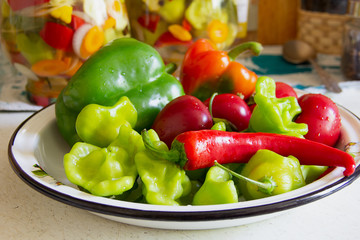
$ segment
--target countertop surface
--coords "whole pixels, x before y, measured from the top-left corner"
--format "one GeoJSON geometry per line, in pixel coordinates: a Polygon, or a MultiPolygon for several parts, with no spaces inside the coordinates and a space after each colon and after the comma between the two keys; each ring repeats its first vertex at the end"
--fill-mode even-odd
{"type": "Polygon", "coordinates": [[[337,239],[354,239],[358,238],[360,224],[358,220],[360,215],[360,180],[357,180],[348,186],[337,192],[320,200],[297,208],[273,218],[252,224],[222,229],[194,231],[171,231],[138,227],[112,221],[96,216],[84,210],[78,209],[56,201],[41,194],[28,186],[15,174],[9,163],[7,149],[10,137],[20,123],[32,113],[4,113],[0,114],[0,189],[1,193],[0,218],[0,239],[49,239],[97,239],[207,239],[278,239],[337,239]]]}
{"type": "MultiPolygon", "coordinates": [[[[31,188],[18,177],[12,169],[8,159],[8,144],[13,133],[20,124],[34,112],[9,111],[8,109],[0,112],[0,193],[0,239],[82,239],[187,239],[268,239],[293,239],[357,239],[359,234],[360,198],[360,180],[357,180],[348,186],[333,194],[317,201],[301,206],[272,218],[251,224],[235,227],[212,230],[193,230],[189,231],[152,229],[134,226],[105,219],[80,209],[62,203],[45,196],[31,188]]],[[[342,82],[343,92],[339,94],[324,93],[360,117],[360,106],[358,98],[360,91],[360,82],[342,82]]],[[[276,80],[288,82],[294,85],[299,84],[299,79],[305,79],[309,80],[303,89],[313,92],[324,92],[311,71],[306,73],[275,75],[276,80]]],[[[247,65],[252,66],[253,62],[247,65]]]]}

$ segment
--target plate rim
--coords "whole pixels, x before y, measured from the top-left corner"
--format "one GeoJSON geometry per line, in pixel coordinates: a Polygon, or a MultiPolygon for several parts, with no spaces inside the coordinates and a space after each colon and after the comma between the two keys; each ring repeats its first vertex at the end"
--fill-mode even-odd
{"type": "MultiPolygon", "coordinates": [[[[42,184],[22,170],[12,151],[12,147],[18,134],[25,124],[29,122],[34,117],[41,112],[55,105],[51,104],[34,113],[24,120],[15,130],[11,136],[8,146],[8,154],[9,162],[13,170],[19,178],[32,188],[46,196],[68,205],[92,212],[118,217],[142,220],[170,221],[197,222],[204,222],[220,220],[241,219],[260,216],[277,213],[295,208],[316,201],[332,194],[351,184],[360,176],[360,165],[356,167],[355,172],[351,175],[340,179],[332,183],[314,191],[281,201],[268,204],[246,207],[200,211],[168,211],[146,210],[112,205],[84,200],[52,189],[42,184]]],[[[337,105],[354,117],[360,122],[360,118],[343,106],[337,105]]]]}

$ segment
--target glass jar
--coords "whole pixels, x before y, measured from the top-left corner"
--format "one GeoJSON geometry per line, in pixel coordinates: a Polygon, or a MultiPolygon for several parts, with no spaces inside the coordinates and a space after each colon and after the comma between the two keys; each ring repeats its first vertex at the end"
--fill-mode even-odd
{"type": "Polygon", "coordinates": [[[238,26],[237,33],[237,37],[238,39],[242,39],[246,37],[247,35],[248,27],[247,29],[248,21],[249,3],[250,0],[236,0],[234,1],[237,9],[237,22],[238,26]]]}
{"type": "Polygon", "coordinates": [[[173,62],[180,64],[187,49],[196,39],[205,38],[209,39],[221,50],[227,49],[234,41],[237,35],[237,31],[238,25],[235,1],[231,0],[133,0],[127,0],[126,2],[131,26],[132,36],[155,47],[159,51],[165,62],[173,62]]]}
{"type": "Polygon", "coordinates": [[[1,5],[1,40],[15,68],[27,78],[26,90],[30,100],[38,105],[45,106],[54,101],[70,79],[86,59],[108,42],[114,39],[130,35],[130,29],[124,0],[6,0],[2,0],[1,5]]]}
{"type": "Polygon", "coordinates": [[[341,58],[341,69],[344,76],[347,80],[360,80],[360,1],[353,0],[349,2],[349,6],[351,18],[345,25],[344,29],[343,46],[343,50],[341,58]]]}

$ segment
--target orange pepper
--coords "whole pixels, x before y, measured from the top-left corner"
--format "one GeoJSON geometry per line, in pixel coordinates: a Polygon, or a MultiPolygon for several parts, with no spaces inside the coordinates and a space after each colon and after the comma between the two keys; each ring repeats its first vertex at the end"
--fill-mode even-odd
{"type": "Polygon", "coordinates": [[[227,25],[218,20],[214,20],[210,22],[207,28],[208,35],[211,41],[212,41],[215,43],[221,43],[227,40],[229,30],[227,25]]]}
{"type": "Polygon", "coordinates": [[[68,69],[71,65],[73,59],[70,57],[65,57],[61,59],[59,59],[65,62],[68,67],[68,69]]]}
{"type": "Polygon", "coordinates": [[[114,1],[113,4],[113,8],[116,12],[120,12],[122,8],[120,2],[118,1],[114,1]]]}
{"type": "Polygon", "coordinates": [[[83,43],[80,47],[80,54],[81,58],[86,59],[92,55],[92,53],[88,52],[84,46],[84,45],[83,43]]]}
{"type": "Polygon", "coordinates": [[[248,42],[237,46],[228,52],[215,50],[214,43],[206,39],[199,39],[188,48],[181,66],[180,79],[186,94],[192,95],[202,100],[206,100],[207,98],[211,97],[214,92],[220,93],[232,93],[237,94],[242,93],[243,95],[248,97],[253,91],[254,82],[256,82],[257,78],[256,74],[246,68],[239,63],[235,62],[236,57],[243,52],[250,49],[254,55],[259,55],[262,49],[261,44],[254,42],[248,42]],[[248,83],[252,86],[247,86],[248,83]]]}
{"type": "Polygon", "coordinates": [[[64,58],[65,54],[65,52],[63,50],[57,49],[55,53],[55,59],[58,60],[62,60],[64,58]]]}
{"type": "Polygon", "coordinates": [[[78,59],[74,59],[73,57],[65,55],[67,53],[61,50],[57,50],[55,55],[55,59],[64,62],[66,65],[66,70],[64,70],[61,74],[67,75],[69,76],[73,76],[80,67],[82,64],[82,62],[78,59]]]}
{"type": "Polygon", "coordinates": [[[97,26],[94,26],[87,32],[82,42],[82,44],[80,48],[80,53],[83,58],[87,58],[88,57],[101,48],[104,43],[104,34],[102,30],[97,26]]]}
{"type": "Polygon", "coordinates": [[[207,99],[212,93],[208,94],[203,91],[201,86],[208,84],[211,85],[215,84],[221,76],[225,71],[230,62],[230,59],[225,51],[219,51],[215,50],[213,43],[208,40],[204,39],[200,39],[190,46],[185,55],[182,66],[180,79],[186,94],[193,95],[197,97],[201,100],[207,99]],[[207,96],[200,96],[204,94],[207,96]]]}
{"type": "Polygon", "coordinates": [[[173,24],[168,27],[169,32],[176,38],[182,41],[190,41],[192,38],[192,36],[189,31],[184,28],[183,26],[177,24],[173,24]]]}
{"type": "Polygon", "coordinates": [[[73,76],[78,70],[81,66],[82,66],[83,62],[79,60],[80,61],[78,61],[73,65],[74,64],[70,65],[69,66],[69,67],[67,71],[63,73],[68,76],[73,76]]]}
{"type": "Polygon", "coordinates": [[[222,81],[229,81],[233,82],[232,91],[233,92],[237,93],[241,93],[244,97],[244,99],[247,99],[254,93],[257,80],[257,75],[253,72],[249,70],[244,66],[238,62],[232,61],[224,73],[222,77],[222,81]]]}
{"type": "Polygon", "coordinates": [[[54,76],[58,75],[62,73],[67,70],[67,65],[64,61],[56,59],[51,59],[49,60],[42,60],[35,63],[31,68],[32,71],[39,76],[47,77],[50,76],[54,76]]]}
{"type": "Polygon", "coordinates": [[[113,17],[109,17],[105,22],[103,26],[103,28],[104,30],[112,28],[116,25],[116,21],[113,17]]]}

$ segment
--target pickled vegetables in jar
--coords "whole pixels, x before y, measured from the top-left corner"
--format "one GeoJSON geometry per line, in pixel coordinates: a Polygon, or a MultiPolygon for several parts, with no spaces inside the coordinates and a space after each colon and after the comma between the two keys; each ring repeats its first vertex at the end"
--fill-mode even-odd
{"type": "Polygon", "coordinates": [[[179,63],[187,49],[196,39],[203,38],[210,39],[220,50],[224,50],[231,46],[237,35],[237,15],[235,2],[232,0],[126,0],[127,7],[131,26],[132,36],[155,47],[160,53],[165,61],[179,63]]]}
{"type": "Polygon", "coordinates": [[[14,67],[28,79],[26,88],[29,99],[37,105],[45,106],[55,101],[62,89],[66,86],[68,81],[89,57],[107,43],[116,38],[130,37],[130,29],[125,0],[7,0],[2,0],[1,5],[1,37],[2,43],[7,52],[14,67]]]}

